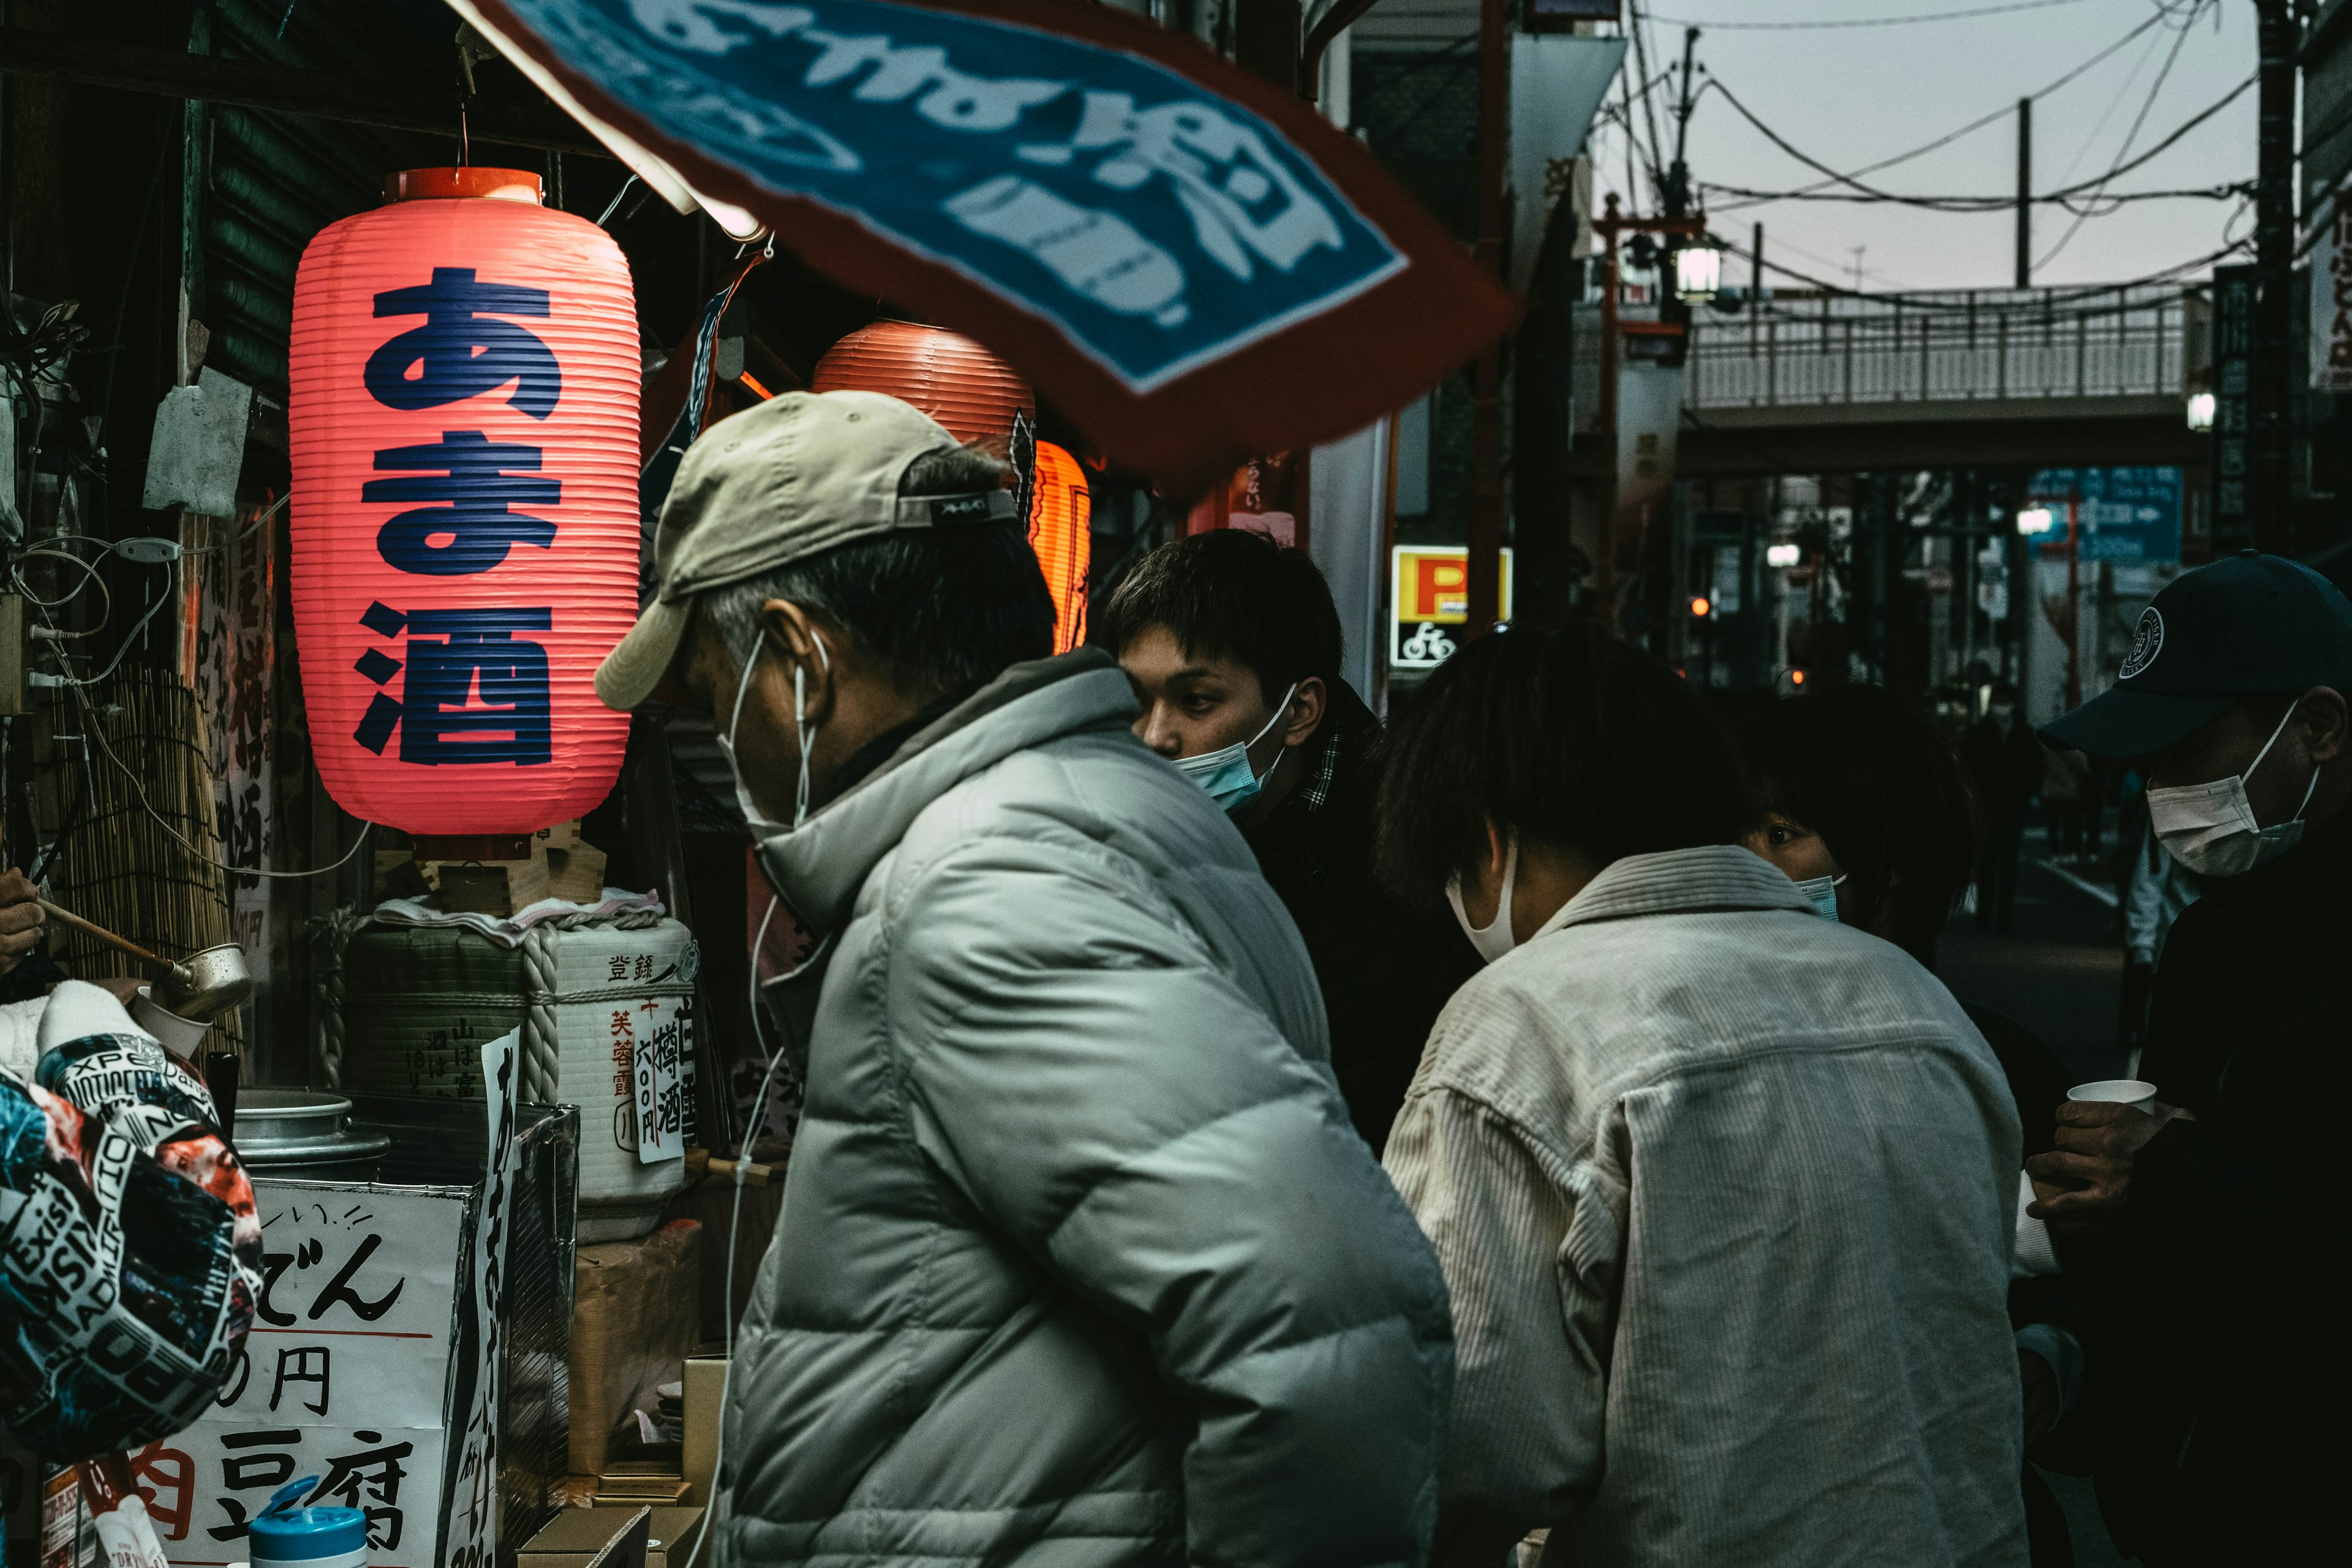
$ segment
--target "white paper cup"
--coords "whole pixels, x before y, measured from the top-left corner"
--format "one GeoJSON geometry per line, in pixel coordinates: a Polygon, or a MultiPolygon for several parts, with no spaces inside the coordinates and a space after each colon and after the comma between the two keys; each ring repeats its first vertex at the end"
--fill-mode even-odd
{"type": "Polygon", "coordinates": [[[2146,1114],[2152,1114],[2158,1089],[2153,1084],[2141,1080],[2126,1079],[2089,1082],[2075,1086],[2068,1090],[2067,1098],[2072,1101],[2120,1104],[2146,1114]]]}

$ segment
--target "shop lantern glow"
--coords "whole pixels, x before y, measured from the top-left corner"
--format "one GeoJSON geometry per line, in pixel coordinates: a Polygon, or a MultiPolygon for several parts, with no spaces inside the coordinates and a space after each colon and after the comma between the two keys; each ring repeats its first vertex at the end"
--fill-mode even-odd
{"type": "Polygon", "coordinates": [[[593,669],[635,619],[638,571],[639,340],[630,274],[619,247],[593,222],[541,206],[538,176],[508,169],[414,169],[388,179],[386,205],[329,226],[305,249],[296,282],[291,338],[292,594],[312,748],[326,790],[352,816],[426,837],[514,836],[579,816],[607,796],[619,770],[629,721],[594,697],[593,669]]]}
{"type": "Polygon", "coordinates": [[[814,370],[809,386],[817,393],[846,389],[872,391],[899,398],[937,421],[961,442],[981,441],[996,458],[1007,458],[1015,414],[1034,421],[1036,400],[1027,383],[1002,359],[971,338],[939,328],[895,321],[881,321],[845,336],[824,354],[814,370]]]}
{"type": "Polygon", "coordinates": [[[1066,652],[1078,646],[1086,637],[1090,547],[1090,493],[1082,466],[1071,454],[1053,443],[1038,442],[1035,452],[1035,471],[1029,521],[1029,536],[1054,601],[1056,614],[1055,652],[1066,652]]]}

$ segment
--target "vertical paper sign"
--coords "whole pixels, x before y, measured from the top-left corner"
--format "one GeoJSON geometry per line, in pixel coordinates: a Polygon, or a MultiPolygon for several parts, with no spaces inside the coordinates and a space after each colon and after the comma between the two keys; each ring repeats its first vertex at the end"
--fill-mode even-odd
{"type": "Polygon", "coordinates": [[[494,1560],[498,1536],[498,1427],[504,1339],[502,1313],[509,1233],[511,1229],[517,1057],[520,1029],[484,1043],[481,1058],[487,1106],[488,1141],[485,1174],[474,1234],[468,1294],[478,1349],[464,1424],[455,1436],[459,1447],[449,1496],[447,1568],[488,1568],[494,1560]]]}
{"type": "Polygon", "coordinates": [[[681,1088],[683,1022],[679,1011],[674,1006],[644,1014],[646,1029],[635,1038],[637,1152],[640,1163],[654,1163],[683,1156],[681,1088]]]}
{"type": "Polygon", "coordinates": [[[369,1568],[437,1568],[446,1402],[466,1197],[462,1191],[374,1189],[356,1184],[256,1181],[254,1184],[262,1227],[264,1285],[251,1333],[214,1408],[188,1430],[132,1455],[134,1476],[155,1493],[150,1510],[174,1568],[219,1568],[247,1558],[247,1523],[278,1489],[304,1477],[320,1478],[310,1500],[363,1510],[369,1525],[369,1568]]]}
{"type": "Polygon", "coordinates": [[[2315,238],[2308,271],[2309,311],[2310,387],[2315,391],[2333,394],[2352,392],[2352,208],[2339,193],[2315,238]]]}

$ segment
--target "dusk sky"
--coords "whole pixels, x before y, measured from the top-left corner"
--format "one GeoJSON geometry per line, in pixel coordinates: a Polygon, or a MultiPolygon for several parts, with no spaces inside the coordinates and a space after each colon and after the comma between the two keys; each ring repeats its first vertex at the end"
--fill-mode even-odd
{"type": "MultiPolygon", "coordinates": [[[[2015,188],[2017,99],[2045,88],[2162,12],[2156,25],[2033,106],[2034,181],[2038,192],[2100,178],[2116,163],[2137,120],[2131,153],[2146,151],[2254,73],[2255,9],[2244,0],[2067,0],[2000,15],[1884,26],[1766,30],[1753,24],[1849,21],[1978,9],[2004,0],[1658,0],[1643,5],[1653,75],[1679,58],[1685,21],[1700,24],[1699,64],[1795,147],[1835,169],[1849,172],[1920,145],[1998,110],[2001,117],[1943,148],[1863,177],[1867,184],[1902,195],[2011,195],[2015,188]]],[[[2013,277],[2014,213],[1952,214],[1906,206],[1784,200],[1756,206],[1711,192],[1706,201],[1716,231],[1745,247],[1753,221],[1765,223],[1767,258],[1852,287],[1858,245],[1867,289],[2008,287],[2013,277]]],[[[2056,205],[2034,209],[2035,283],[2074,285],[2129,279],[2200,257],[2250,232],[2251,217],[2236,199],[2144,201],[2089,219],[2060,247],[2075,216],[2056,205]]],[[[1773,146],[1719,94],[1704,95],[1691,122],[1688,159],[1695,180],[1781,192],[1821,182],[1822,176],[1773,146]]],[[[2255,91],[2252,89],[2152,162],[2116,176],[2113,191],[2208,187],[2251,179],[2255,169],[2255,91]]],[[[1597,195],[1627,188],[1626,146],[1620,132],[1605,123],[1596,131],[1597,195]]],[[[1671,157],[1673,83],[1660,83],[1653,102],[1671,157]]],[[[1747,262],[1728,262],[1726,281],[1747,283],[1747,262]]],[[[1629,53],[1624,79],[1640,79],[1629,53]]],[[[1652,207],[1645,181],[1638,205],[1652,207]]]]}

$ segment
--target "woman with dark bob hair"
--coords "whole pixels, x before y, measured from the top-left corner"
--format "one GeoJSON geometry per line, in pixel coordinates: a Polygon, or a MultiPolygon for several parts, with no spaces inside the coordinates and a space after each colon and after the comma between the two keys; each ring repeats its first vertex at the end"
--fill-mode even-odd
{"type": "Polygon", "coordinates": [[[2018,1382],[2004,1301],[2018,1125],[1996,1063],[1943,986],[1885,942],[1822,920],[1788,878],[1741,845],[1754,813],[1733,744],[1696,694],[1670,670],[1586,621],[1478,637],[1442,665],[1393,724],[1380,813],[1386,872],[1408,898],[1444,893],[1486,963],[1440,1016],[1387,1147],[1385,1164],[1440,1256],[1451,1294],[1457,1353],[1434,1562],[1486,1568],[1535,1527],[1564,1533],[1576,1558],[1635,1568],[1707,1562],[1792,1568],[1850,1557],[1858,1540],[1884,1563],[1992,1563],[2022,1556],[2018,1382]]]}
{"type": "MultiPolygon", "coordinates": [[[[1748,844],[1801,885],[1834,887],[1836,920],[1897,945],[1931,971],[1948,916],[1974,874],[1977,816],[1964,773],[1932,722],[1913,705],[1879,688],[1847,685],[1783,700],[1748,716],[1738,731],[1759,807],[1748,844]]],[[[2094,1317],[2092,1299],[2063,1278],[2045,1228],[2021,1213],[2028,1194],[2021,1175],[2010,1178],[2019,1195],[2017,1270],[2009,1296],[2024,1398],[2024,1438],[2038,1459],[2079,1468],[2063,1450],[2078,1444],[2042,1441],[2079,1397],[2086,1364],[2079,1331],[2094,1317]]],[[[2021,1119],[2026,1157],[2054,1148],[2054,1114],[2069,1079],[2042,1041],[2000,1013],[1962,1005],[1999,1059],[2021,1119]]],[[[2073,1563],[2064,1514],[2041,1477],[2029,1465],[2021,1472],[2033,1565],[2044,1568],[2073,1563]]]]}
{"type": "Polygon", "coordinates": [[[1761,815],[1748,843],[1800,884],[1833,877],[1838,920],[1891,941],[1932,970],[1937,941],[1955,903],[1974,876],[1977,834],[1970,794],[1961,770],[1927,718],[1878,687],[1847,686],[1783,700],[1749,717],[1739,734],[1761,815]]]}

